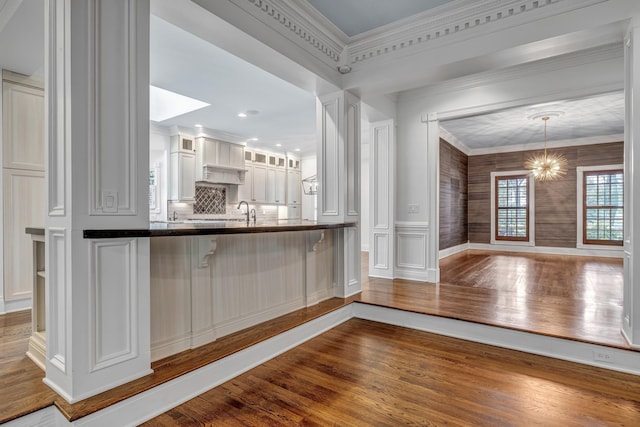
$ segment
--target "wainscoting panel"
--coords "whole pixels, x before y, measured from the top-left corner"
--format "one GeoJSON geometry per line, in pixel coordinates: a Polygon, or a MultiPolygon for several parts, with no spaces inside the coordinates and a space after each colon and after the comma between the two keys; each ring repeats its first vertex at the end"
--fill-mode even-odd
{"type": "Polygon", "coordinates": [[[418,222],[396,222],[396,242],[395,277],[413,280],[430,281],[435,280],[430,275],[427,266],[428,249],[429,227],[428,223],[418,222]]]}
{"type": "Polygon", "coordinates": [[[96,371],[125,361],[137,357],[138,353],[137,341],[138,321],[136,313],[137,295],[137,239],[110,239],[106,240],[91,241],[91,247],[90,272],[91,276],[90,297],[91,301],[90,308],[92,312],[90,316],[91,328],[94,332],[89,335],[93,342],[91,346],[93,354],[91,372],[96,371]],[[114,311],[119,314],[114,317],[114,311]]]}

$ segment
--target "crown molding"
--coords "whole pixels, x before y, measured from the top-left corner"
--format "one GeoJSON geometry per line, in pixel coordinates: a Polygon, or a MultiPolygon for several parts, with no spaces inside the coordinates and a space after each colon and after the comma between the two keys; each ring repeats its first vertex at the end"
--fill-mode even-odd
{"type": "Polygon", "coordinates": [[[467,39],[478,35],[478,31],[490,33],[498,30],[537,21],[552,16],[584,8],[612,0],[457,0],[355,36],[349,37],[312,6],[307,0],[292,1],[282,0],[227,0],[299,46],[334,69],[341,65],[358,66],[376,59],[381,59],[399,52],[416,53],[451,42],[467,39]]]}
{"type": "MultiPolygon", "coordinates": [[[[547,141],[547,149],[592,145],[620,142],[624,141],[624,134],[614,134],[612,135],[597,136],[574,139],[547,141]]],[[[475,156],[493,154],[524,151],[541,150],[544,148],[544,142],[537,142],[535,143],[519,144],[496,147],[478,148],[471,148],[466,155],[471,156],[475,156]]]]}
{"type": "MultiPolygon", "coordinates": [[[[418,99],[430,95],[463,91],[478,87],[541,74],[615,59],[624,60],[624,51],[622,42],[616,42],[592,48],[569,53],[501,69],[488,71],[445,81],[418,89],[414,89],[400,93],[400,97],[404,100],[418,99]]],[[[464,116],[465,112],[453,112],[445,118],[459,117],[464,116]]],[[[608,88],[603,91],[613,91],[621,88],[608,88]]]]}
{"type": "Polygon", "coordinates": [[[444,11],[436,10],[432,14],[418,15],[413,19],[394,26],[390,29],[376,34],[372,34],[348,45],[349,58],[352,65],[378,58],[404,50],[414,52],[424,51],[447,42],[453,42],[476,36],[478,31],[493,32],[495,28],[503,29],[536,21],[552,16],[584,8],[611,0],[482,0],[470,2],[455,3],[453,7],[444,11]]]}
{"type": "Polygon", "coordinates": [[[473,150],[444,128],[440,126],[439,128],[440,138],[442,139],[450,145],[457,149],[467,156],[472,155],[470,154],[473,150]]]}
{"type": "Polygon", "coordinates": [[[334,67],[340,62],[344,49],[344,44],[338,37],[332,36],[332,32],[321,22],[305,12],[303,8],[297,7],[290,2],[283,0],[227,0],[249,13],[265,24],[313,54],[324,62],[334,67]]]}

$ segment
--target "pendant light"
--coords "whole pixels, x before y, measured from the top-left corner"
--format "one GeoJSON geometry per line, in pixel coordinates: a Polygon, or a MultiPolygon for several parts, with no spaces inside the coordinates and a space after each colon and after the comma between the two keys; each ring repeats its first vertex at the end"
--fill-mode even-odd
{"type": "Polygon", "coordinates": [[[562,154],[547,154],[547,123],[550,117],[545,115],[541,118],[544,122],[544,151],[542,155],[538,154],[531,157],[525,162],[525,167],[530,170],[536,181],[549,181],[563,176],[566,172],[567,160],[562,154]]]}

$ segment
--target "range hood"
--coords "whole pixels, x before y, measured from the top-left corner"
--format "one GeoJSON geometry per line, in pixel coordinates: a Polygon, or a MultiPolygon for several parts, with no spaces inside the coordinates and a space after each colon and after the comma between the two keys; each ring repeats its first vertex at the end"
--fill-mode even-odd
{"type": "Polygon", "coordinates": [[[246,169],[238,167],[220,165],[206,164],[202,164],[202,182],[217,184],[236,184],[234,185],[244,184],[245,180],[246,169]]]}

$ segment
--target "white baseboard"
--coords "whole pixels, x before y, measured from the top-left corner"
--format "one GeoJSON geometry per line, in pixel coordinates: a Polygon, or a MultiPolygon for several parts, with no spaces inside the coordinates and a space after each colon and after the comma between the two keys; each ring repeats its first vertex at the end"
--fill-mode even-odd
{"type": "Polygon", "coordinates": [[[588,256],[614,258],[623,258],[624,254],[624,250],[590,249],[568,248],[536,246],[518,246],[505,244],[493,245],[491,244],[469,243],[469,249],[473,249],[493,251],[532,253],[556,255],[588,256]]]}
{"type": "Polygon", "coordinates": [[[447,248],[439,251],[439,259],[440,259],[459,253],[469,249],[470,247],[470,243],[468,242],[466,243],[447,248]]]}
{"type": "Polygon", "coordinates": [[[14,300],[7,301],[0,297],[0,315],[19,311],[30,310],[32,306],[32,302],[31,298],[26,299],[14,300]]]}
{"type": "Polygon", "coordinates": [[[395,267],[394,275],[396,279],[400,279],[418,281],[424,282],[437,283],[439,280],[439,269],[428,269],[420,271],[408,270],[395,267]]]}
{"type": "Polygon", "coordinates": [[[369,245],[367,244],[361,244],[361,251],[364,252],[369,252],[369,245]]]}

